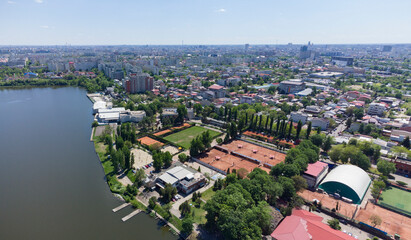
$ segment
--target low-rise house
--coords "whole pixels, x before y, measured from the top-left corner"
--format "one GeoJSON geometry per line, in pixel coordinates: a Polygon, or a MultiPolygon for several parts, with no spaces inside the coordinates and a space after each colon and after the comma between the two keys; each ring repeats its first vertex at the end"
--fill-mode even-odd
{"type": "Polygon", "coordinates": [[[157,179],[157,184],[160,188],[164,188],[165,184],[170,184],[174,187],[176,187],[178,191],[180,191],[185,194],[189,194],[192,192],[205,185],[206,181],[205,177],[202,176],[201,173],[194,173],[190,171],[185,167],[181,166],[177,166],[167,171],[158,178],[157,179]]]}
{"type": "Polygon", "coordinates": [[[314,129],[319,127],[322,130],[327,130],[329,125],[329,121],[328,119],[320,118],[312,118],[311,120],[312,124],[312,128],[314,128],[314,129]]]}
{"type": "Polygon", "coordinates": [[[303,125],[304,124],[307,122],[308,116],[307,114],[300,112],[291,112],[290,116],[290,120],[291,118],[293,122],[297,122],[301,121],[303,125]]]}
{"type": "Polygon", "coordinates": [[[321,110],[318,106],[308,106],[305,108],[305,112],[306,112],[314,114],[318,114],[322,111],[321,110]]]}
{"type": "Polygon", "coordinates": [[[328,164],[323,162],[317,161],[318,162],[308,164],[307,170],[303,173],[302,178],[306,179],[308,187],[311,189],[315,189],[322,180],[326,175],[328,171],[328,164]]]}
{"type": "Polygon", "coordinates": [[[132,111],[128,110],[124,112],[121,112],[120,115],[120,121],[121,123],[128,122],[132,122],[137,123],[143,120],[143,119],[146,115],[145,111],[132,111]]]}

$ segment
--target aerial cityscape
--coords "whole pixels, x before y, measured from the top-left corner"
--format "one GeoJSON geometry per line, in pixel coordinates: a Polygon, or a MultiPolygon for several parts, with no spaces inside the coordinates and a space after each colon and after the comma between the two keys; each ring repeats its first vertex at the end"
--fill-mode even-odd
{"type": "MultiPolygon", "coordinates": [[[[0,221],[0,239],[247,239],[298,240],[411,239],[411,33],[405,29],[411,18],[402,16],[411,4],[399,1],[386,5],[381,1],[362,3],[349,2],[340,5],[318,6],[301,1],[299,7],[289,3],[230,1],[225,3],[190,1],[148,3],[103,1],[91,13],[79,8],[77,18],[63,19],[76,8],[64,0],[60,5],[47,0],[21,1],[1,2],[0,71],[0,221]],[[8,22],[17,12],[32,10],[51,15],[39,16],[31,12],[16,21],[8,22]],[[378,14],[383,12],[387,19],[382,23],[378,14]]],[[[82,7],[87,8],[100,3],[88,0],[82,7]]]]}

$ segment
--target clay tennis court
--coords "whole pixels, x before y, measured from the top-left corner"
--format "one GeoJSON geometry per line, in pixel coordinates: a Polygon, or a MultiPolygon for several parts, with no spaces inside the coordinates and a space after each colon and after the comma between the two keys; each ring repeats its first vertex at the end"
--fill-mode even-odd
{"type": "Polygon", "coordinates": [[[337,200],[330,196],[322,193],[314,192],[308,190],[304,190],[300,192],[298,192],[299,197],[300,196],[304,199],[311,202],[315,199],[316,199],[321,202],[322,206],[326,207],[330,209],[336,208],[336,205],[338,201],[339,207],[338,213],[339,213],[347,217],[352,218],[354,213],[356,209],[356,205],[347,203],[341,200],[337,200]]]}
{"type": "Polygon", "coordinates": [[[268,173],[270,172],[271,168],[264,163],[267,163],[273,166],[279,163],[284,161],[286,155],[275,151],[246,142],[238,140],[236,140],[228,144],[225,144],[221,146],[217,146],[209,151],[200,155],[199,160],[223,171],[227,172],[228,169],[238,169],[243,168],[250,172],[256,168],[260,168],[268,173]],[[248,159],[240,156],[234,153],[238,153],[251,158],[256,159],[260,161],[260,163],[255,162],[248,159]]]}
{"type": "Polygon", "coordinates": [[[169,129],[165,130],[152,134],[154,135],[157,136],[159,136],[163,135],[169,132],[171,132],[171,130],[169,129]]]}
{"type": "Polygon", "coordinates": [[[147,137],[144,137],[137,140],[140,141],[141,144],[148,146],[150,146],[154,144],[159,144],[159,146],[163,146],[164,144],[156,140],[146,136],[147,137]]]}
{"type": "Polygon", "coordinates": [[[239,140],[235,140],[231,142],[232,143],[222,145],[222,147],[227,149],[232,152],[236,152],[255,159],[259,160],[262,164],[267,163],[273,166],[285,160],[285,154],[279,152],[263,147],[243,141],[239,140]]]}
{"type": "Polygon", "coordinates": [[[169,129],[164,130],[153,134],[153,135],[157,136],[161,136],[172,131],[173,130],[182,128],[187,127],[191,126],[189,125],[191,124],[185,123],[182,125],[177,127],[173,127],[169,129]]]}
{"type": "Polygon", "coordinates": [[[373,226],[370,220],[371,215],[376,215],[380,217],[382,221],[381,225],[375,227],[380,229],[392,235],[399,234],[401,237],[401,239],[411,239],[411,218],[401,215],[378,206],[369,202],[368,202],[365,209],[360,209],[357,214],[356,220],[361,221],[372,226],[373,226]]]}
{"type": "MultiPolygon", "coordinates": [[[[207,152],[200,155],[199,160],[223,171],[227,172],[228,168],[231,172],[234,169],[239,170],[237,169],[243,168],[250,172],[255,168],[260,166],[258,164],[251,162],[247,160],[227,153],[216,149],[211,149],[211,150],[207,152]]],[[[270,169],[263,167],[259,167],[269,173],[270,169]]]]}

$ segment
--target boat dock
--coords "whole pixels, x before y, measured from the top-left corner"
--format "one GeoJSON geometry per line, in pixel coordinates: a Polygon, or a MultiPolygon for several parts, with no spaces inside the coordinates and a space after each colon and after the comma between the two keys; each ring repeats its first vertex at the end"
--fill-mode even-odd
{"type": "Polygon", "coordinates": [[[124,222],[128,220],[134,216],[141,212],[141,211],[142,210],[138,209],[134,211],[128,215],[122,218],[121,220],[124,222]]]}
{"type": "Polygon", "coordinates": [[[130,205],[130,203],[125,203],[121,205],[111,210],[114,212],[116,212],[130,205]]]}

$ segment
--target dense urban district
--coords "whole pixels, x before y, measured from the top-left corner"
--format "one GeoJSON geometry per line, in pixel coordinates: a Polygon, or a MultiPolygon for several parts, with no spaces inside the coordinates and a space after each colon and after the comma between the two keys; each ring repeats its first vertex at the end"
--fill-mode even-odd
{"type": "Polygon", "coordinates": [[[91,137],[105,173],[111,191],[127,203],[169,225],[171,231],[183,238],[200,239],[411,239],[410,141],[411,131],[411,45],[315,45],[310,42],[306,45],[168,46],[100,46],[0,47],[0,86],[5,88],[28,87],[54,87],[69,86],[85,88],[93,105],[94,120],[91,137]]]}

